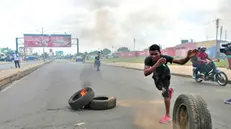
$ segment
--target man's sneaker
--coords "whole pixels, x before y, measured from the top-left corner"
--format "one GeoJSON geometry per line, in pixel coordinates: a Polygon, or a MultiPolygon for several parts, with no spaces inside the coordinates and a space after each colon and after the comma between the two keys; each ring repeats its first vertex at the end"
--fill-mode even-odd
{"type": "Polygon", "coordinates": [[[166,116],[160,120],[160,123],[167,123],[172,121],[170,120],[172,120],[170,116],[166,116]]]}
{"type": "Polygon", "coordinates": [[[171,100],[172,97],[172,93],[173,95],[174,89],[173,88],[169,88],[169,97],[171,100]]]}
{"type": "Polygon", "coordinates": [[[227,100],[223,101],[227,104],[231,104],[231,99],[229,99],[227,100]]]}

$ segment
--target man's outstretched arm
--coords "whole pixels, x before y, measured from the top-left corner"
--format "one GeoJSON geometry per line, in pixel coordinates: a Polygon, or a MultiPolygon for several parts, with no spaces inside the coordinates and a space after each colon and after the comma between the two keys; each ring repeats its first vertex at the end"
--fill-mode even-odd
{"type": "Polygon", "coordinates": [[[183,65],[187,63],[190,59],[189,57],[186,57],[182,59],[173,59],[172,62],[178,64],[183,65]]]}
{"type": "Polygon", "coordinates": [[[187,63],[191,58],[197,55],[198,51],[199,50],[193,49],[195,50],[189,50],[186,57],[182,59],[173,59],[172,62],[178,64],[183,65],[187,63]]]}

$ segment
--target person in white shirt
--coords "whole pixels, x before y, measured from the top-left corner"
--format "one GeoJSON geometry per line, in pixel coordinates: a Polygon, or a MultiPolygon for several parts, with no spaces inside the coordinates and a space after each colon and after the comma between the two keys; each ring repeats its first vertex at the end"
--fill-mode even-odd
{"type": "Polygon", "coordinates": [[[20,58],[17,51],[15,51],[15,54],[14,52],[13,57],[15,65],[16,68],[20,68],[20,61],[19,63],[20,58]]]}

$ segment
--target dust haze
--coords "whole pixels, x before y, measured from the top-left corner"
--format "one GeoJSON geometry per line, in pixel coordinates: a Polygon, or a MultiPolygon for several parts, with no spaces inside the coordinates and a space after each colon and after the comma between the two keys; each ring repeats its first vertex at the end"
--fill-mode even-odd
{"type": "Polygon", "coordinates": [[[96,86],[98,82],[101,81],[102,77],[102,75],[100,71],[96,71],[96,68],[94,68],[93,64],[91,65],[84,65],[80,73],[80,78],[82,86],[82,88],[87,87],[95,88],[94,87],[95,84],[96,86]]]}
{"type": "Polygon", "coordinates": [[[127,0],[84,0],[79,0],[77,1],[73,1],[73,6],[77,8],[81,5],[84,7],[81,11],[84,15],[76,12],[76,16],[74,15],[72,16],[74,20],[73,22],[67,21],[64,20],[67,25],[69,31],[74,35],[79,36],[80,40],[82,46],[86,46],[94,48],[101,48],[101,49],[105,47],[110,48],[113,46],[119,47],[124,46],[132,48],[133,44],[133,39],[136,38],[139,45],[143,47],[142,43],[146,45],[152,43],[154,39],[158,36],[162,35],[165,30],[173,28],[173,23],[174,25],[176,18],[170,15],[173,12],[172,9],[167,8],[163,8],[167,1],[161,2],[157,0],[157,2],[150,2],[150,0],[145,0],[142,2],[148,6],[140,8],[138,4],[142,4],[140,0],[133,1],[127,0]],[[150,33],[154,30],[155,31],[159,30],[159,33],[150,33]]]}
{"type": "Polygon", "coordinates": [[[135,125],[140,129],[172,129],[172,123],[163,124],[159,123],[160,119],[163,117],[164,111],[163,109],[164,103],[158,104],[160,103],[150,104],[147,103],[144,105],[137,106],[136,105],[134,115],[135,113],[134,121],[134,125],[135,125]]]}

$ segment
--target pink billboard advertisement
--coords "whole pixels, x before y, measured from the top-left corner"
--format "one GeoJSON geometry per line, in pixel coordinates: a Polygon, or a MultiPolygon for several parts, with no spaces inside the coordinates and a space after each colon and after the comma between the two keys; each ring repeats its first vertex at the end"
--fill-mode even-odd
{"type": "Polygon", "coordinates": [[[71,47],[71,35],[65,34],[56,34],[50,35],[46,34],[40,35],[42,34],[24,34],[24,46],[27,47],[71,47]]]}

